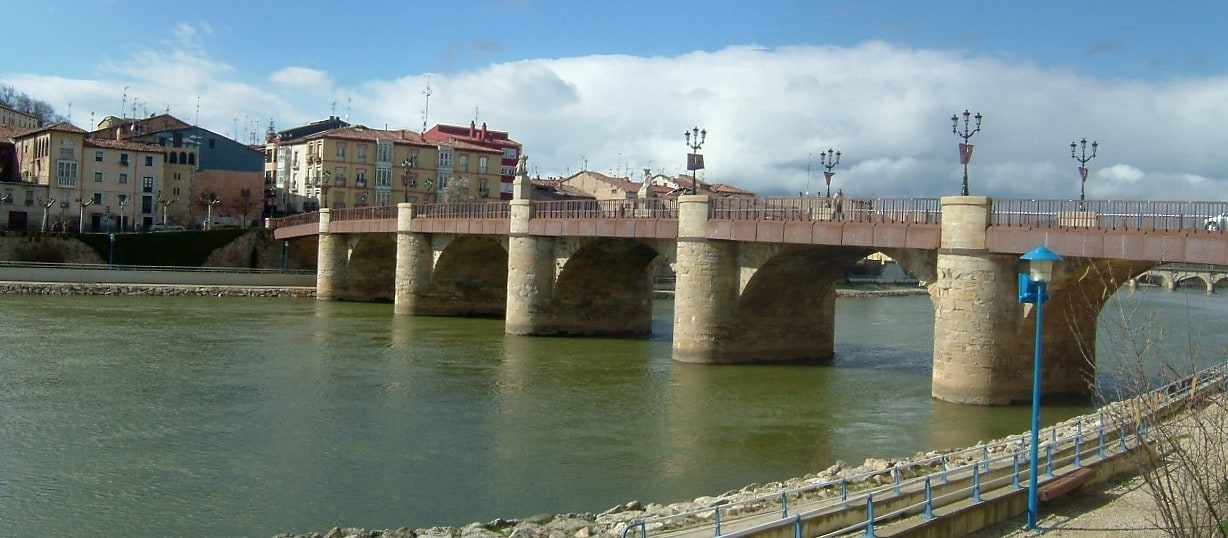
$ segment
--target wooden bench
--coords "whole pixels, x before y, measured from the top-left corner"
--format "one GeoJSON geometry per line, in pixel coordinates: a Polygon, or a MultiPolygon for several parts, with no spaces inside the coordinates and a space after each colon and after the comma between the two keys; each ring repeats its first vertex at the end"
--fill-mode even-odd
{"type": "Polygon", "coordinates": [[[1097,473],[1094,468],[1084,467],[1062,476],[1050,482],[1039,488],[1037,495],[1040,500],[1046,502],[1066,494],[1082,486],[1095,477],[1097,473]]]}

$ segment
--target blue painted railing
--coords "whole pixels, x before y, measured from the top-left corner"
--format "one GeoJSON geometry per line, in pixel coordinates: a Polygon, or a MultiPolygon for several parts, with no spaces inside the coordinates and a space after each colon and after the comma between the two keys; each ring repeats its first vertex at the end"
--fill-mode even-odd
{"type": "MultiPolygon", "coordinates": [[[[963,500],[979,503],[986,492],[1006,488],[1019,489],[1027,477],[1029,432],[997,442],[918,460],[910,460],[885,469],[734,501],[720,499],[717,504],[689,511],[634,520],[622,530],[623,538],[638,530],[640,538],[655,536],[741,536],[792,524],[795,534],[800,537],[803,523],[815,517],[843,511],[864,511],[865,517],[861,522],[825,532],[819,538],[861,531],[873,537],[875,527],[916,515],[933,518],[935,509],[963,500]],[[877,509],[915,496],[917,501],[887,512],[877,509]],[[943,486],[955,482],[959,487],[935,495],[933,482],[936,478],[943,486]],[[850,494],[849,485],[877,482],[884,484],[850,494]],[[903,473],[916,473],[915,478],[901,479],[903,473]],[[738,529],[725,533],[731,526],[738,529]]],[[[1148,418],[1164,418],[1182,406],[1176,404],[1195,395],[1228,391],[1228,362],[1207,369],[1134,398],[1106,405],[1095,414],[1078,417],[1050,427],[1044,446],[1043,475],[1053,477],[1055,468],[1078,467],[1131,450],[1145,440],[1148,418]],[[1148,409],[1140,415],[1138,408],[1163,402],[1159,409],[1148,409]],[[1086,431],[1096,442],[1090,443],[1086,431]]]]}

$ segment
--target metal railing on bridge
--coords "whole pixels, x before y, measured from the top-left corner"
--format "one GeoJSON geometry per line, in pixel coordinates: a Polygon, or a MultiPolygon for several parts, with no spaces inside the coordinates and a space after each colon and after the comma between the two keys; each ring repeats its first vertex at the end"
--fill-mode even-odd
{"type": "MultiPolygon", "coordinates": [[[[1228,226],[1228,202],[1129,201],[993,199],[990,216],[992,226],[1074,228],[1184,232],[1206,231],[1223,233],[1228,226]]],[[[716,220],[733,220],[921,224],[940,225],[942,208],[938,198],[782,198],[712,198],[709,207],[709,218],[716,220]]],[[[558,219],[678,219],[677,199],[650,198],[645,199],[540,201],[533,204],[533,218],[558,219]]],[[[462,219],[509,219],[510,211],[508,201],[493,202],[434,203],[414,205],[415,218],[462,219]]],[[[333,221],[396,219],[396,206],[368,206],[332,210],[330,217],[333,221]]],[[[319,213],[312,212],[270,220],[270,227],[278,228],[319,222],[319,213]]]]}
{"type": "Polygon", "coordinates": [[[938,199],[934,198],[804,198],[716,198],[711,201],[709,215],[712,220],[757,220],[817,222],[821,221],[875,223],[940,224],[941,206],[938,199]]]}
{"type": "Polygon", "coordinates": [[[1003,199],[993,201],[991,212],[991,225],[1011,227],[1042,227],[1087,228],[1118,230],[1175,231],[1223,231],[1223,224],[1208,226],[1209,221],[1228,211],[1228,202],[1127,201],[1003,199]]]}
{"type": "Polygon", "coordinates": [[[647,198],[644,199],[594,200],[568,200],[535,202],[533,206],[533,217],[549,219],[618,219],[625,218],[634,219],[639,218],[678,219],[678,204],[677,199],[647,198]]]}
{"type": "Polygon", "coordinates": [[[362,206],[362,207],[330,209],[330,220],[335,221],[378,220],[395,219],[397,216],[397,208],[394,206],[362,206]]]}
{"type": "MultiPolygon", "coordinates": [[[[510,218],[510,204],[506,201],[499,201],[495,202],[471,202],[414,204],[414,218],[459,219],[501,219],[505,220],[510,218]]],[[[396,208],[393,207],[392,219],[396,217],[396,208]]]]}

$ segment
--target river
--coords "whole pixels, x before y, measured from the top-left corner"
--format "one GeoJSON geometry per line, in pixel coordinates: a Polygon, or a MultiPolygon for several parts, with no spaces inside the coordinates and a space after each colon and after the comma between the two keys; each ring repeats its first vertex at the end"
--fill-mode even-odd
{"type": "MultiPolygon", "coordinates": [[[[394,317],[391,305],[246,298],[42,296],[0,297],[0,528],[20,536],[270,536],[283,532],[324,531],[332,527],[416,528],[546,513],[597,512],[628,501],[673,502],[821,470],[840,460],[858,465],[866,457],[901,457],[927,450],[966,446],[1028,429],[1029,409],[962,406],[930,399],[931,307],[927,296],[838,299],[835,361],[821,366],[709,366],[675,363],[670,358],[672,302],[658,300],[651,339],[540,338],[505,335],[502,320],[394,317]]],[[[1163,354],[1187,357],[1194,348],[1204,363],[1224,356],[1223,320],[1228,316],[1228,298],[1152,289],[1110,305],[1101,316],[1101,384],[1119,386],[1113,343],[1133,341],[1117,332],[1118,319],[1165,330],[1163,354]]],[[[1049,424],[1089,410],[1088,406],[1049,406],[1041,416],[1049,424]]]]}

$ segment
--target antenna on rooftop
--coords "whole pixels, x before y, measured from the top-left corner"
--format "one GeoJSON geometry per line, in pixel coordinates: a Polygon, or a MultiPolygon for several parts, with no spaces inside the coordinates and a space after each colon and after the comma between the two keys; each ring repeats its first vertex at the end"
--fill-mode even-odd
{"type": "Polygon", "coordinates": [[[129,87],[125,85],[123,92],[123,97],[121,102],[120,117],[122,118],[127,105],[127,99],[126,92],[129,87]]]}
{"type": "Polygon", "coordinates": [[[330,112],[330,118],[336,116],[336,104],[337,104],[335,100],[334,99],[331,103],[330,112]]]}
{"type": "Polygon", "coordinates": [[[423,124],[422,131],[424,134],[427,129],[427,127],[429,112],[429,97],[431,96],[430,79],[430,75],[428,75],[426,87],[423,93],[425,97],[425,105],[423,113],[423,124]]]}
{"type": "Polygon", "coordinates": [[[475,124],[478,121],[479,117],[479,109],[476,105],[474,108],[474,120],[475,124]]]}
{"type": "Polygon", "coordinates": [[[194,124],[199,126],[200,97],[198,95],[196,98],[196,104],[195,117],[194,124]]]}

